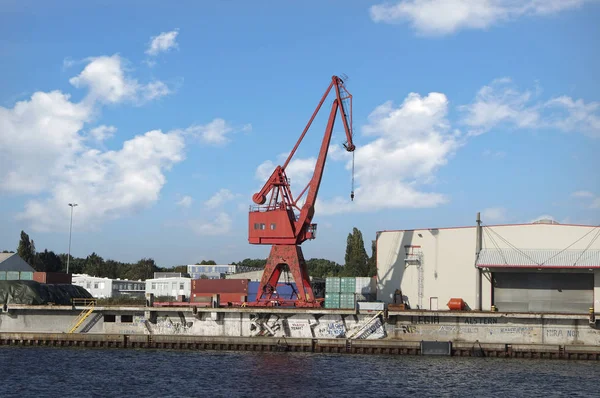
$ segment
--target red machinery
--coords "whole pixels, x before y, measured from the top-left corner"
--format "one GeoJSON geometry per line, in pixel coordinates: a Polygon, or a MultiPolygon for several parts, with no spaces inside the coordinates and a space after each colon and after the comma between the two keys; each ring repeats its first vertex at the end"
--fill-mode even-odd
{"type": "MultiPolygon", "coordinates": [[[[347,140],[344,146],[349,153],[355,150],[352,137],[352,97],[339,77],[333,76],[330,84],[297,142],[283,166],[277,166],[261,190],[253,195],[253,200],[258,206],[251,207],[249,215],[249,243],[272,245],[258,290],[256,301],[248,304],[258,306],[281,305],[283,300],[278,300],[275,291],[283,266],[287,265],[294,278],[298,292],[298,298],[293,304],[298,307],[320,307],[321,303],[316,300],[313,294],[307,269],[300,245],[306,240],[315,238],[316,224],[311,223],[315,212],[314,207],[321,181],[337,113],[340,109],[347,140]],[[335,88],[336,97],[333,102],[324,136],[312,178],[296,199],[293,197],[285,170],[332,88],[335,88]],[[300,208],[299,201],[306,192],[306,199],[300,208]]],[[[351,199],[355,198],[352,190],[351,199]]]]}

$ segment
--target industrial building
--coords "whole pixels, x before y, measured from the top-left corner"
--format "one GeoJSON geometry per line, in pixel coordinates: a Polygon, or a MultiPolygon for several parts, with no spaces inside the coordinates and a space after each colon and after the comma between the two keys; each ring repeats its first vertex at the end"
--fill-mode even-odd
{"type": "Polygon", "coordinates": [[[212,279],[223,279],[228,275],[243,272],[253,271],[257,269],[254,268],[236,265],[200,265],[196,264],[194,265],[187,265],[187,272],[192,279],[199,279],[203,278],[212,279]]]}
{"type": "Polygon", "coordinates": [[[73,274],[72,279],[72,284],[80,286],[84,288],[95,298],[106,298],[130,295],[131,296],[143,297],[145,292],[145,281],[138,281],[119,279],[115,279],[91,276],[86,274],[73,274]]]}
{"type": "Polygon", "coordinates": [[[32,280],[33,278],[34,269],[16,253],[0,253],[0,280],[32,280]]]}
{"type": "Polygon", "coordinates": [[[391,304],[400,292],[404,302],[415,308],[430,310],[448,310],[447,304],[453,297],[464,300],[466,309],[509,312],[588,313],[592,307],[597,314],[600,310],[600,226],[558,224],[549,220],[541,220],[530,224],[475,226],[389,231],[377,232],[377,299],[391,304]]]}
{"type": "Polygon", "coordinates": [[[191,287],[191,278],[179,276],[174,276],[149,279],[145,280],[145,292],[154,294],[155,297],[169,297],[176,298],[183,295],[186,299],[190,297],[191,287]]]}

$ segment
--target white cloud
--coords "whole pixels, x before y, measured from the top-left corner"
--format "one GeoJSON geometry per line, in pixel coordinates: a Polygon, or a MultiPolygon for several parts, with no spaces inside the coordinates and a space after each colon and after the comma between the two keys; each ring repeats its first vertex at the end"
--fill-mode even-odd
{"type": "Polygon", "coordinates": [[[580,132],[592,137],[600,138],[600,102],[586,103],[582,99],[575,100],[566,96],[562,96],[549,101],[544,105],[547,110],[553,112],[549,114],[549,125],[566,132],[580,132]]]}
{"type": "Polygon", "coordinates": [[[214,219],[210,221],[200,220],[193,221],[189,223],[190,228],[198,235],[224,235],[230,232],[232,224],[232,220],[230,216],[224,212],[220,212],[214,219]]]}
{"type": "Polygon", "coordinates": [[[593,198],[595,195],[592,193],[588,191],[576,191],[571,194],[571,196],[581,198],[593,198]]]}
{"type": "Polygon", "coordinates": [[[506,220],[506,209],[501,207],[496,207],[494,208],[487,208],[482,211],[482,219],[484,223],[491,222],[501,222],[505,220],[506,220]]]}
{"type": "Polygon", "coordinates": [[[236,130],[226,121],[220,118],[215,118],[214,120],[204,125],[196,125],[191,127],[186,130],[187,133],[197,137],[205,143],[215,145],[223,145],[231,141],[227,136],[236,130]]]}
{"type": "Polygon", "coordinates": [[[179,32],[177,28],[175,30],[167,32],[163,32],[156,36],[152,36],[150,44],[145,53],[152,56],[155,56],[161,52],[165,52],[178,47],[176,40],[179,32]]]}
{"type": "Polygon", "coordinates": [[[33,230],[56,230],[68,222],[68,202],[79,203],[74,224],[90,227],[97,223],[132,213],[155,202],[166,180],[165,174],[174,164],[183,160],[184,141],[181,132],[163,133],[157,130],[148,132],[124,142],[120,150],[104,151],[91,148],[85,142],[90,139],[101,140],[114,133],[116,127],[101,125],[87,131],[83,128],[91,122],[102,104],[118,102],[132,95],[141,86],[125,76],[118,56],[93,58],[72,82],[75,86],[88,88],[87,96],[79,103],[71,102],[70,96],[59,91],[36,92],[28,100],[17,102],[13,108],[0,108],[0,193],[35,194],[35,198],[28,200],[18,218],[29,221],[33,230]]]}
{"type": "Polygon", "coordinates": [[[101,125],[94,128],[89,131],[89,136],[93,139],[99,142],[101,142],[113,136],[117,130],[117,128],[113,126],[112,126],[101,125]]]}
{"type": "Polygon", "coordinates": [[[164,172],[170,169],[172,165],[183,160],[184,141],[178,133],[164,133],[154,130],[124,142],[122,150],[101,152],[95,149],[85,149],[78,153],[74,153],[72,163],[66,166],[59,175],[52,176],[53,184],[46,199],[33,199],[26,203],[24,212],[20,213],[18,218],[30,221],[33,230],[51,230],[57,225],[61,225],[66,218],[66,204],[70,202],[78,202],[77,215],[74,224],[90,226],[94,224],[126,215],[150,205],[158,200],[160,191],[166,182],[164,172]]]}
{"type": "Polygon", "coordinates": [[[221,189],[210,198],[203,203],[207,208],[212,209],[216,208],[220,206],[226,202],[235,198],[236,196],[230,190],[226,189],[221,189]]]}
{"type": "Polygon", "coordinates": [[[600,208],[600,196],[596,196],[593,192],[582,190],[578,191],[572,193],[571,196],[582,200],[586,207],[592,209],[596,209],[600,208]]]}
{"type": "Polygon", "coordinates": [[[511,21],[524,16],[545,16],[576,8],[591,0],[401,0],[394,3],[387,2],[370,7],[370,17],[374,22],[395,23],[408,22],[420,35],[439,36],[453,33],[463,29],[485,29],[501,22],[511,21]]]}
{"type": "Polygon", "coordinates": [[[144,86],[142,86],[141,91],[143,99],[147,101],[151,100],[170,94],[171,90],[167,86],[166,84],[160,81],[153,81],[144,86]]]}
{"type": "Polygon", "coordinates": [[[541,129],[539,128],[554,129],[566,132],[578,132],[593,137],[600,137],[600,102],[585,103],[582,99],[574,100],[570,97],[562,96],[546,101],[533,102],[535,95],[530,91],[521,92],[517,89],[509,78],[496,79],[489,85],[485,86],[479,90],[473,103],[458,107],[465,114],[461,122],[470,127],[468,135],[480,135],[498,126],[513,126],[518,128],[541,129]]]}
{"type": "Polygon", "coordinates": [[[69,82],[77,88],[89,88],[87,100],[93,102],[116,103],[124,101],[130,101],[140,103],[166,95],[170,92],[165,84],[159,81],[155,81],[145,85],[126,75],[123,64],[124,60],[117,54],[110,56],[102,56],[89,58],[89,62],[80,74],[70,79],[69,82]]]}
{"type": "Polygon", "coordinates": [[[79,133],[83,126],[91,119],[92,108],[87,105],[70,102],[70,96],[57,91],[34,93],[29,100],[17,102],[11,110],[0,106],[0,178],[0,192],[35,194],[42,192],[53,186],[54,177],[60,175],[73,160],[74,154],[83,150],[83,138],[79,133]]]}
{"type": "Polygon", "coordinates": [[[483,151],[482,155],[486,157],[499,158],[503,158],[506,156],[506,152],[502,151],[495,151],[488,149],[487,149],[483,151]]]}
{"type": "Polygon", "coordinates": [[[176,206],[177,205],[181,207],[188,208],[192,205],[193,201],[192,197],[188,195],[184,195],[180,200],[176,202],[176,206]]]}
{"type": "MultiPolygon", "coordinates": [[[[395,108],[390,100],[377,107],[369,116],[369,123],[362,128],[363,135],[374,137],[373,141],[358,147],[355,153],[355,178],[357,185],[354,202],[347,198],[336,197],[331,201],[318,200],[317,206],[319,214],[352,211],[374,211],[384,208],[394,208],[407,207],[411,208],[434,207],[444,203],[449,199],[443,194],[423,191],[424,185],[432,179],[436,170],[447,163],[448,159],[460,145],[460,135],[451,129],[447,119],[448,101],[445,95],[440,93],[431,93],[424,97],[411,92],[401,105],[395,108]]],[[[350,169],[350,161],[345,166],[350,169]]]]}

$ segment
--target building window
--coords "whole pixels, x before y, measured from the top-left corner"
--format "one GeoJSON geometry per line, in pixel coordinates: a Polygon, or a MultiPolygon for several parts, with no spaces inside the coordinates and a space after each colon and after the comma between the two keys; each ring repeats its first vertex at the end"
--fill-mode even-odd
{"type": "Polygon", "coordinates": [[[98,282],[94,282],[94,289],[98,289],[98,282]]]}
{"type": "Polygon", "coordinates": [[[116,316],[113,314],[105,314],[104,317],[104,321],[105,323],[110,322],[116,322],[116,316]]]}
{"type": "Polygon", "coordinates": [[[151,283],[151,288],[152,290],[156,290],[156,283],[151,283]]]}
{"type": "Polygon", "coordinates": [[[180,283],[180,290],[184,290],[184,283],[180,283]]]}
{"type": "Polygon", "coordinates": [[[270,225],[270,229],[273,230],[277,229],[276,228],[276,224],[275,223],[271,223],[270,225]]]}
{"type": "Polygon", "coordinates": [[[91,282],[87,282],[86,285],[88,289],[91,288],[91,282]]]}
{"type": "Polygon", "coordinates": [[[99,285],[100,289],[104,289],[105,285],[105,284],[104,282],[100,282],[99,285]]]}
{"type": "Polygon", "coordinates": [[[133,315],[121,315],[121,323],[133,323],[133,315]]]}

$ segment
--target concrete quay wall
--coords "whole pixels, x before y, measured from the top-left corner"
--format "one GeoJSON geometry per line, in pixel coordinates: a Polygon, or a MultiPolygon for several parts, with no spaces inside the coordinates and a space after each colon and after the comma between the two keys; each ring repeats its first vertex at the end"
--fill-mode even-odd
{"type": "MultiPolygon", "coordinates": [[[[373,312],[311,310],[267,308],[232,308],[214,309],[134,307],[98,307],[79,327],[76,334],[92,335],[96,334],[130,336],[174,336],[239,338],[312,339],[337,341],[344,346],[347,341],[393,341],[417,344],[421,341],[449,341],[455,344],[486,344],[506,346],[525,345],[537,345],[595,347],[600,347],[600,322],[585,315],[481,312],[433,312],[429,311],[373,312]]],[[[42,307],[28,308],[10,306],[0,312],[0,333],[38,333],[67,334],[82,309],[69,307],[42,307]]]]}
{"type": "MultiPolygon", "coordinates": [[[[133,348],[204,350],[304,352],[350,354],[417,355],[424,355],[419,342],[413,342],[388,339],[374,340],[326,339],[314,339],[255,337],[251,338],[215,336],[210,337],[173,335],[141,335],[40,333],[0,333],[0,347],[5,346],[36,346],[106,348],[124,349],[133,348]]],[[[529,358],[551,359],[600,360],[600,347],[593,347],[566,345],[540,345],[530,344],[510,345],[482,343],[476,345],[458,342],[450,344],[451,349],[448,355],[466,357],[529,358]]]]}

